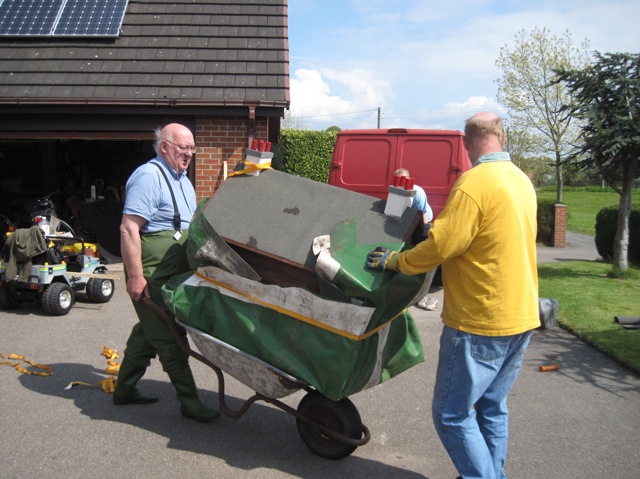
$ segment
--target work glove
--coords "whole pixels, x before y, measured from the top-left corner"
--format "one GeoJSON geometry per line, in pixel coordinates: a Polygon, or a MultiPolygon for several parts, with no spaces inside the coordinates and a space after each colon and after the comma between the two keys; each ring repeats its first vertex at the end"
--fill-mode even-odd
{"type": "Polygon", "coordinates": [[[390,269],[394,271],[397,263],[397,252],[380,246],[378,246],[368,254],[365,266],[370,269],[382,271],[390,269]]]}

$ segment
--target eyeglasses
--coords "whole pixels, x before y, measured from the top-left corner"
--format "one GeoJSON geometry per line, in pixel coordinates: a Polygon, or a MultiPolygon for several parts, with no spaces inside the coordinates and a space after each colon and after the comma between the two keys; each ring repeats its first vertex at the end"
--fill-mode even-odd
{"type": "Polygon", "coordinates": [[[182,145],[178,144],[166,139],[164,141],[173,145],[177,147],[183,152],[188,152],[197,153],[201,151],[201,150],[198,146],[182,145]]]}

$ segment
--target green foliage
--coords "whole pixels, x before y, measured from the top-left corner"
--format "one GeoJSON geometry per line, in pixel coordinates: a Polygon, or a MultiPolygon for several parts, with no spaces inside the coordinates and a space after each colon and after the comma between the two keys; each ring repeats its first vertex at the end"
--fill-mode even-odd
{"type": "MultiPolygon", "coordinates": [[[[596,61],[591,65],[582,69],[573,69],[565,67],[558,70],[558,83],[564,83],[573,96],[573,104],[564,106],[563,110],[584,122],[582,129],[582,148],[573,157],[582,159],[583,166],[596,166],[610,184],[625,183],[625,176],[633,180],[640,169],[640,84],[640,54],[612,53],[602,54],[595,52],[596,61]]],[[[629,188],[632,183],[628,181],[629,188]]]]}
{"type": "Polygon", "coordinates": [[[634,371],[640,374],[640,330],[628,330],[613,321],[615,316],[636,316],[640,310],[640,270],[629,268],[625,280],[609,278],[611,267],[608,263],[580,261],[565,261],[539,265],[539,296],[558,299],[560,303],[558,322],[561,326],[634,371]]]}
{"type": "Polygon", "coordinates": [[[537,222],[538,228],[536,241],[542,243],[550,245],[552,243],[553,237],[555,213],[555,206],[556,202],[551,200],[538,200],[537,215],[537,222]]]}
{"type": "Polygon", "coordinates": [[[502,77],[497,80],[498,88],[497,97],[499,102],[508,108],[511,127],[522,135],[526,135],[531,149],[539,156],[548,156],[552,158],[556,169],[557,201],[562,203],[563,171],[563,162],[579,134],[575,120],[572,116],[562,112],[562,107],[572,104],[572,98],[564,85],[552,82],[556,70],[564,68],[581,68],[588,63],[588,41],[585,40],[579,48],[574,47],[568,30],[561,38],[552,35],[548,29],[534,28],[531,32],[521,31],[516,35],[514,47],[505,46],[501,48],[499,57],[496,61],[496,66],[502,70],[502,77]]]}
{"type": "MultiPolygon", "coordinates": [[[[581,158],[582,164],[588,167],[596,167],[602,176],[621,196],[619,216],[625,220],[618,223],[620,228],[626,228],[631,210],[633,183],[640,170],[640,54],[611,53],[602,55],[596,51],[594,64],[579,70],[564,67],[558,70],[558,83],[566,83],[568,91],[573,95],[574,101],[572,105],[567,105],[561,110],[578,119],[583,121],[581,140],[583,145],[572,158],[581,158]]],[[[621,240],[614,243],[613,260],[618,268],[622,270],[627,269],[627,256],[630,262],[632,247],[626,243],[627,231],[618,231],[618,236],[621,240]],[[623,253],[629,248],[629,255],[623,253]]]]}
{"type": "MultiPolygon", "coordinates": [[[[610,208],[604,208],[596,215],[595,236],[595,242],[598,253],[604,260],[612,260],[614,256],[614,241],[617,228],[618,212],[618,208],[608,207],[610,208]]],[[[635,264],[640,265],[640,210],[636,209],[631,211],[629,219],[629,233],[628,256],[628,261],[635,264]]]]}
{"type": "Polygon", "coordinates": [[[272,163],[274,168],[287,173],[325,183],[328,181],[328,176],[337,135],[336,131],[316,131],[285,129],[280,131],[280,142],[274,147],[274,159],[272,163]]]}

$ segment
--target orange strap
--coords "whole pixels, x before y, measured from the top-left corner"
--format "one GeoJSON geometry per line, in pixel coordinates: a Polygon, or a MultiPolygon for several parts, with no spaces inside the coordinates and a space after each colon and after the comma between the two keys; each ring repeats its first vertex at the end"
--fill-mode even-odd
{"type": "Polygon", "coordinates": [[[1,357],[5,359],[16,360],[26,363],[36,368],[42,369],[45,372],[39,371],[31,371],[23,368],[20,364],[20,362],[15,363],[13,362],[5,362],[7,361],[0,362],[0,365],[8,365],[13,367],[20,372],[24,374],[42,376],[48,376],[52,374],[52,369],[50,366],[37,363],[27,360],[24,356],[11,353],[7,356],[0,354],[0,358],[1,357]]]}
{"type": "MultiPolygon", "coordinates": [[[[79,385],[82,385],[90,387],[96,387],[100,386],[105,393],[113,393],[117,384],[117,377],[110,376],[105,379],[94,384],[92,384],[80,381],[73,381],[66,386],[65,391],[79,385]]],[[[105,373],[117,376],[121,364],[115,362],[119,357],[118,351],[105,346],[104,345],[102,355],[107,358],[109,366],[105,369],[105,373]]]]}

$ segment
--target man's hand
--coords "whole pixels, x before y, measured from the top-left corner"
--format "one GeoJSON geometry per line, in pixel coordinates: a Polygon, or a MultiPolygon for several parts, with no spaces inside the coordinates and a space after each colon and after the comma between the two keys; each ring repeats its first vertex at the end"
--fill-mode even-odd
{"type": "Polygon", "coordinates": [[[397,262],[397,252],[380,246],[379,246],[368,254],[365,266],[370,269],[382,271],[389,269],[395,270],[397,262]]]}
{"type": "Polygon", "coordinates": [[[150,297],[150,295],[148,283],[144,277],[138,278],[128,278],[127,284],[126,291],[134,301],[139,301],[145,297],[150,297]]]}

